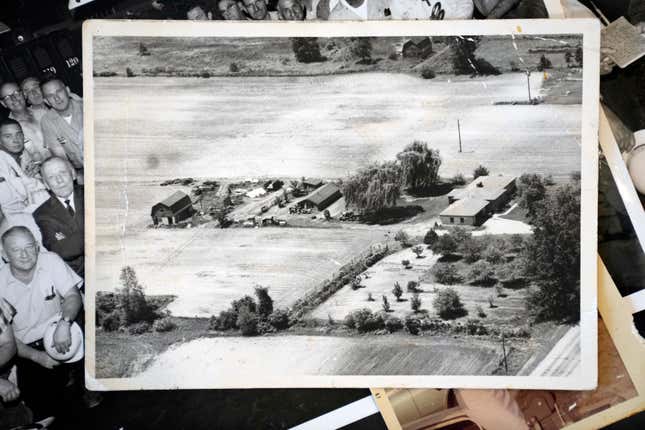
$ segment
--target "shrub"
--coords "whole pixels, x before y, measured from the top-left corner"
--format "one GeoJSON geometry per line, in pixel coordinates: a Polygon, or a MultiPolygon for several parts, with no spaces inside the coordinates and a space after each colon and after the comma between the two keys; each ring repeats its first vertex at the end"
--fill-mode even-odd
{"type": "Polygon", "coordinates": [[[385,328],[386,328],[388,332],[392,333],[398,331],[402,329],[404,325],[401,319],[396,317],[391,317],[385,320],[385,328]]]}
{"type": "Polygon", "coordinates": [[[552,68],[552,62],[544,55],[542,55],[538,63],[537,68],[538,71],[543,71],[543,70],[552,68]]]}
{"type": "Polygon", "coordinates": [[[453,184],[451,185],[460,186],[465,185],[467,181],[466,181],[465,177],[462,173],[458,173],[451,178],[450,181],[453,184]]]}
{"type": "Polygon", "coordinates": [[[495,274],[490,264],[486,261],[480,260],[471,265],[468,275],[471,283],[473,284],[488,285],[494,284],[497,280],[495,278],[495,274]]]}
{"type": "MultiPolygon", "coordinates": [[[[360,332],[367,332],[384,328],[384,322],[382,317],[378,314],[374,314],[371,310],[365,308],[354,311],[350,314],[353,321],[353,326],[360,332]]],[[[346,317],[345,321],[345,325],[348,325],[348,318],[346,317]]]]}
{"type": "Polygon", "coordinates": [[[423,248],[421,245],[417,245],[412,248],[412,252],[416,254],[417,258],[421,258],[424,249],[423,248]]]}
{"type": "Polygon", "coordinates": [[[474,170],[473,174],[473,178],[475,179],[481,176],[487,176],[489,175],[489,171],[485,166],[481,165],[480,165],[474,170]]]}
{"type": "Polygon", "coordinates": [[[236,315],[236,319],[239,314],[242,308],[246,308],[253,313],[257,313],[257,307],[255,302],[253,298],[247,295],[241,298],[242,299],[234,300],[231,304],[231,309],[236,315]]]}
{"type": "Polygon", "coordinates": [[[383,304],[382,302],[382,305],[383,311],[387,312],[391,312],[391,307],[387,298],[384,294],[382,297],[383,304]]]}
{"type": "Polygon", "coordinates": [[[239,311],[237,319],[237,325],[241,331],[243,336],[252,336],[258,334],[258,318],[257,314],[247,307],[242,307],[239,311]]]}
{"type": "Polygon", "coordinates": [[[274,333],[277,331],[275,327],[271,325],[268,321],[259,321],[257,324],[257,333],[260,334],[274,333]]]}
{"type": "Polygon", "coordinates": [[[488,334],[488,331],[485,325],[484,325],[477,319],[473,319],[469,318],[466,322],[465,328],[467,334],[472,335],[484,335],[488,334]]]}
{"type": "Polygon", "coordinates": [[[268,292],[268,288],[259,286],[255,287],[255,294],[257,298],[257,313],[260,318],[265,319],[273,312],[273,299],[269,296],[268,292]]]}
{"type": "Polygon", "coordinates": [[[396,52],[392,52],[388,55],[388,59],[394,61],[398,60],[398,54],[396,52]]]}
{"type": "Polygon", "coordinates": [[[432,250],[435,254],[450,255],[456,252],[458,247],[458,243],[453,235],[454,234],[445,234],[440,236],[438,240],[434,244],[430,245],[432,250]]]}
{"type": "Polygon", "coordinates": [[[403,247],[406,247],[410,246],[409,243],[409,236],[405,231],[401,230],[399,230],[395,235],[394,240],[400,242],[403,247]]]}
{"type": "Polygon", "coordinates": [[[498,246],[492,245],[485,249],[481,256],[489,263],[496,265],[502,263],[504,258],[504,255],[502,251],[498,246]]]}
{"type": "Polygon", "coordinates": [[[476,311],[479,318],[486,318],[487,316],[483,309],[481,305],[477,305],[476,307],[476,311]]]}
{"type": "Polygon", "coordinates": [[[396,298],[397,302],[401,300],[400,299],[403,293],[403,291],[399,283],[400,282],[395,282],[394,287],[392,291],[392,293],[396,298]]]}
{"type": "Polygon", "coordinates": [[[119,329],[121,325],[121,315],[119,311],[115,310],[106,315],[103,319],[101,323],[101,327],[107,332],[115,331],[119,329]]]}
{"type": "Polygon", "coordinates": [[[146,322],[139,322],[132,325],[128,326],[128,333],[132,335],[139,335],[150,331],[151,327],[150,323],[146,322]]]}
{"type": "Polygon", "coordinates": [[[411,302],[411,308],[415,313],[419,312],[421,305],[421,300],[418,293],[415,293],[412,298],[410,304],[411,302]]]}
{"type": "Polygon", "coordinates": [[[494,303],[494,298],[491,294],[488,298],[489,308],[496,308],[496,305],[494,303]]]}
{"type": "Polygon", "coordinates": [[[458,248],[467,263],[473,263],[477,261],[481,258],[482,253],[484,249],[484,246],[481,241],[476,240],[471,237],[469,237],[460,243],[458,248]]]}
{"type": "Polygon", "coordinates": [[[408,282],[406,288],[407,292],[410,292],[415,293],[420,292],[420,289],[418,287],[418,282],[412,280],[408,282]]]}
{"type": "Polygon", "coordinates": [[[433,306],[442,319],[455,319],[467,315],[467,311],[464,307],[457,292],[451,288],[447,288],[438,292],[433,301],[433,306]]]}
{"type": "Polygon", "coordinates": [[[293,51],[297,61],[303,63],[323,62],[327,59],[321,55],[317,37],[315,38],[307,37],[309,38],[293,38],[291,39],[293,51]]]}
{"type": "Polygon", "coordinates": [[[270,314],[268,319],[269,323],[278,330],[286,330],[289,326],[289,315],[286,310],[280,309],[276,309],[270,314]]]}
{"type": "Polygon", "coordinates": [[[521,70],[520,69],[514,61],[510,61],[509,63],[511,71],[513,72],[517,72],[521,70]]]}
{"type": "Polygon", "coordinates": [[[424,244],[429,245],[431,245],[437,241],[439,237],[437,233],[433,230],[435,229],[430,229],[426,234],[424,237],[424,244]]]}
{"type": "Polygon", "coordinates": [[[235,73],[239,72],[239,67],[235,62],[231,62],[229,66],[229,70],[231,73],[235,73]]]}
{"type": "Polygon", "coordinates": [[[215,330],[222,331],[229,330],[237,328],[237,313],[232,310],[225,310],[221,311],[218,317],[212,316],[209,322],[209,330],[215,330]]]}
{"type": "Polygon", "coordinates": [[[204,70],[200,73],[200,77],[205,78],[210,78],[211,76],[210,72],[206,70],[204,70]]]}
{"type": "Polygon", "coordinates": [[[407,332],[413,335],[415,335],[419,334],[421,326],[420,320],[412,316],[407,316],[405,320],[405,328],[407,332]]]}
{"type": "Polygon", "coordinates": [[[166,332],[174,330],[177,326],[172,320],[171,318],[165,317],[167,318],[163,318],[155,320],[152,327],[154,331],[159,332],[166,332]]]}
{"type": "Polygon", "coordinates": [[[432,79],[436,77],[436,76],[435,72],[428,67],[423,67],[421,71],[421,77],[424,79],[432,79]]]}
{"type": "Polygon", "coordinates": [[[362,287],[361,282],[361,278],[358,276],[352,280],[350,285],[351,285],[352,290],[354,290],[354,291],[359,289],[362,287]]]}
{"type": "Polygon", "coordinates": [[[343,321],[343,324],[347,327],[351,329],[357,328],[356,327],[353,313],[351,313],[347,315],[346,316],[343,321]]]}
{"type": "Polygon", "coordinates": [[[126,77],[134,77],[136,76],[133,71],[130,67],[126,67],[126,77]]]}
{"type": "Polygon", "coordinates": [[[496,285],[496,290],[497,296],[502,298],[507,297],[507,293],[506,295],[502,287],[498,285],[497,287],[496,285]]]}
{"type": "Polygon", "coordinates": [[[406,259],[405,259],[401,261],[401,263],[404,267],[404,268],[408,269],[411,268],[410,263],[410,261],[406,259]]]}
{"type": "Polygon", "coordinates": [[[367,301],[371,302],[376,300],[373,297],[371,292],[368,292],[368,294],[367,301]]]}
{"type": "Polygon", "coordinates": [[[462,278],[453,264],[437,264],[430,270],[436,281],[442,284],[451,285],[461,282],[462,278]]]}

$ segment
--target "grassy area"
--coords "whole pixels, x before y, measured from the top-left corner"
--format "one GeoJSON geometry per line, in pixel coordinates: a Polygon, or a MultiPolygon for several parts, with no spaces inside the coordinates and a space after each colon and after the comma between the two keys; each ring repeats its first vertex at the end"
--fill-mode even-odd
{"type": "Polygon", "coordinates": [[[518,221],[526,223],[529,221],[527,216],[528,212],[527,209],[521,208],[518,204],[508,213],[503,215],[499,215],[499,217],[504,219],[518,221]]]}
{"type": "Polygon", "coordinates": [[[139,335],[132,335],[126,332],[106,332],[97,327],[96,336],[96,356],[101,358],[96,360],[96,374],[97,378],[126,377],[140,372],[149,361],[172,345],[203,337],[208,335],[208,318],[184,318],[170,317],[177,326],[173,331],[161,333],[155,332],[150,332],[139,335]]]}

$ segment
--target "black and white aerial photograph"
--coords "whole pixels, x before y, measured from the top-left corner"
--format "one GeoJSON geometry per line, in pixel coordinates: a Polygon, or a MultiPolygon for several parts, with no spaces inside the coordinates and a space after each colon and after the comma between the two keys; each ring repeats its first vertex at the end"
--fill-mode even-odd
{"type": "Polygon", "coordinates": [[[379,24],[379,34],[365,24],[259,24],[253,32],[234,24],[91,22],[84,29],[86,128],[87,251],[88,371],[100,389],[170,388],[295,387],[421,386],[503,387],[589,389],[596,385],[596,255],[598,28],[594,21],[553,21],[548,26],[528,21],[379,24]]]}

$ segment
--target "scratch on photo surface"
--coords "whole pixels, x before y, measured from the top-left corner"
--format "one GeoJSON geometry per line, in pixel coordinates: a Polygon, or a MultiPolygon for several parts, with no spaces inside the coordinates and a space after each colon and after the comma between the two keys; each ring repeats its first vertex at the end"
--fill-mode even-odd
{"type": "Polygon", "coordinates": [[[521,62],[519,63],[525,64],[524,60],[523,59],[519,53],[519,50],[515,40],[515,36],[512,32],[511,34],[512,44],[517,54],[518,60],[521,62]]]}
{"type": "Polygon", "coordinates": [[[573,403],[573,404],[569,406],[568,411],[571,411],[577,407],[577,403],[573,403]]]}
{"type": "MultiPolygon", "coordinates": [[[[129,143],[129,139],[125,139],[125,155],[123,158],[123,187],[121,191],[124,203],[124,213],[121,226],[120,245],[122,260],[122,266],[126,266],[127,264],[125,241],[127,231],[127,220],[129,212],[128,185],[128,165],[127,165],[129,157],[128,153],[129,143]]],[[[130,116],[129,114],[131,101],[128,95],[125,103],[126,115],[125,128],[126,126],[126,136],[130,136],[129,129],[129,120],[130,116]]]]}

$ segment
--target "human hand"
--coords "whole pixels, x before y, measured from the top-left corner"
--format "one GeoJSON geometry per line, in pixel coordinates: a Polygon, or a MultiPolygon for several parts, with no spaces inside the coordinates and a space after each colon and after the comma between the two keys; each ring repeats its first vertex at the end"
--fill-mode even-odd
{"type": "Polygon", "coordinates": [[[39,168],[40,168],[39,164],[35,162],[30,162],[25,168],[25,172],[28,176],[32,177],[36,176],[39,172],[39,168]]]}
{"type": "Polygon", "coordinates": [[[70,348],[71,344],[71,329],[70,327],[71,323],[62,320],[57,323],[56,328],[53,335],[53,345],[56,350],[57,351],[62,354],[67,352],[70,348]]]}
{"type": "Polygon", "coordinates": [[[0,378],[0,397],[3,402],[10,402],[16,400],[20,395],[20,391],[16,385],[9,381],[5,379],[0,378]]]}
{"type": "Polygon", "coordinates": [[[46,352],[42,351],[37,351],[33,361],[45,368],[49,369],[53,369],[62,363],[56,360],[49,356],[46,352]]]}

